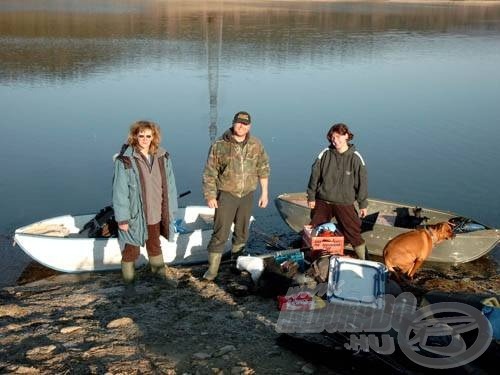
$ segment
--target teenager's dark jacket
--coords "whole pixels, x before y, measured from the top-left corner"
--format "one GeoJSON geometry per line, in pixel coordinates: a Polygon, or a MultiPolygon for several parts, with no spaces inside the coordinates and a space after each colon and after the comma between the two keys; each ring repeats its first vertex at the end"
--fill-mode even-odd
{"type": "Polygon", "coordinates": [[[356,150],[354,145],[349,145],[348,150],[341,154],[332,146],[323,150],[313,164],[308,186],[307,193],[308,201],[314,201],[318,199],[332,203],[345,205],[352,204],[357,201],[360,209],[368,207],[367,172],[364,161],[360,154],[356,150]]]}

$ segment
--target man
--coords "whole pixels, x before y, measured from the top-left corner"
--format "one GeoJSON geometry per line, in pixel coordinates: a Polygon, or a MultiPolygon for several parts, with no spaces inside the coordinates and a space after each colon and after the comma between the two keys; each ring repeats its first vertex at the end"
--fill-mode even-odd
{"type": "Polygon", "coordinates": [[[247,112],[241,111],[234,115],[232,126],[211,146],[203,176],[203,191],[208,207],[215,208],[214,229],[213,234],[207,248],[209,255],[209,267],[203,278],[211,281],[216,278],[225,244],[230,234],[231,225],[234,223],[232,242],[232,257],[236,258],[242,252],[249,235],[249,224],[253,203],[253,195],[259,181],[261,188],[261,194],[258,205],[264,209],[268,203],[268,180],[270,169],[268,156],[261,142],[256,138],[250,135],[251,123],[251,117],[247,112]]]}

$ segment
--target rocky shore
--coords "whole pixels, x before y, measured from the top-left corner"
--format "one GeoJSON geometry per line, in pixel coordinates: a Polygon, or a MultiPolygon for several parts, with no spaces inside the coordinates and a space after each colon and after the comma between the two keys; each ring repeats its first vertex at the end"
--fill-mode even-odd
{"type": "Polygon", "coordinates": [[[312,373],[315,369],[293,353],[280,349],[275,342],[278,335],[274,329],[279,313],[274,300],[247,293],[251,282],[249,278],[237,277],[238,283],[232,282],[235,277],[227,266],[217,284],[200,281],[204,266],[172,269],[180,284],[175,289],[164,286],[149,278],[145,270],[136,285],[136,296],[124,298],[120,272],[79,275],[55,275],[33,283],[2,289],[0,293],[0,373],[49,374],[59,373],[166,374],[219,374],[312,373]]]}
{"type": "MultiPolygon", "coordinates": [[[[200,280],[206,266],[171,268],[178,282],[177,289],[162,285],[148,276],[147,269],[140,270],[135,296],[125,298],[120,272],[97,273],[76,275],[58,274],[36,265],[26,270],[23,281],[29,281],[30,274],[46,271],[45,279],[16,286],[0,289],[0,373],[29,374],[90,374],[318,374],[337,373],[334,364],[326,365],[306,360],[297,353],[278,345],[279,334],[274,330],[279,314],[275,298],[265,297],[254,287],[248,274],[235,273],[230,265],[225,265],[216,283],[207,283],[200,280]]],[[[474,274],[464,277],[460,268],[443,273],[423,269],[414,284],[402,286],[420,296],[427,290],[472,291],[484,293],[499,292],[500,279],[495,270],[484,269],[482,274],[474,274]]],[[[354,361],[352,373],[358,372],[354,361]]]]}

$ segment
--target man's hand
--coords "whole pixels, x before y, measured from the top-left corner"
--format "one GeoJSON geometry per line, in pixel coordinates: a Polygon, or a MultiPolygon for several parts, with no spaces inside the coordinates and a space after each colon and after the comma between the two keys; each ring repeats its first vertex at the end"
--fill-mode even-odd
{"type": "Polygon", "coordinates": [[[312,209],[316,208],[315,207],[315,201],[308,201],[307,203],[309,208],[312,209]]]}
{"type": "Polygon", "coordinates": [[[268,202],[268,198],[267,194],[262,194],[259,200],[258,205],[261,208],[265,208],[267,206],[268,202]]]}
{"type": "Polygon", "coordinates": [[[259,180],[261,188],[261,195],[259,200],[258,205],[260,208],[264,208],[267,206],[268,202],[268,181],[269,181],[268,177],[264,177],[266,178],[260,178],[259,180]]]}
{"type": "Polygon", "coordinates": [[[218,208],[218,206],[217,199],[215,198],[211,198],[213,199],[208,199],[207,202],[208,207],[213,208],[218,208]]]}
{"type": "Polygon", "coordinates": [[[121,223],[123,224],[118,224],[119,229],[125,232],[127,232],[129,228],[129,224],[127,223],[121,223]]]}

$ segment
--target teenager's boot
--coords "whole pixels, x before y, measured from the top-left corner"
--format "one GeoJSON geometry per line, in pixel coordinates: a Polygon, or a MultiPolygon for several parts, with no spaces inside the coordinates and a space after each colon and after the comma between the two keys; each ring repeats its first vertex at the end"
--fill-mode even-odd
{"type": "Polygon", "coordinates": [[[367,253],[366,244],[364,243],[355,247],[354,248],[355,252],[357,255],[359,259],[364,260],[367,258],[367,253]]]}

